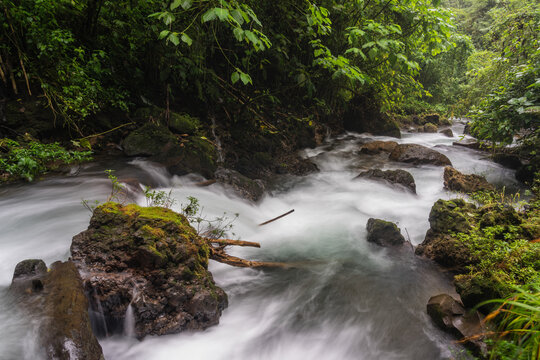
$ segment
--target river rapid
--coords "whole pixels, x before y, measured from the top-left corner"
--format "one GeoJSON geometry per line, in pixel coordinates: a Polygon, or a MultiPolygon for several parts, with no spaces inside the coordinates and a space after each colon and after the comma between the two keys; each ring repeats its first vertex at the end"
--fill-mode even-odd
{"type": "MultiPolygon", "coordinates": [[[[133,179],[172,193],[177,202],[173,207],[178,211],[188,196],[197,197],[207,218],[239,215],[232,230],[240,239],[261,242],[261,249],[242,248],[229,250],[231,254],[253,260],[303,263],[299,268],[262,270],[235,268],[211,261],[210,268],[216,282],[229,296],[229,304],[218,325],[201,332],[147,338],[139,341],[127,335],[100,339],[107,360],[214,359],[449,359],[462,350],[450,337],[436,328],[426,314],[426,303],[431,296],[444,292],[454,294],[450,275],[442,272],[430,262],[415,256],[409,246],[399,250],[379,247],[366,241],[366,222],[371,217],[397,222],[404,236],[414,245],[421,243],[429,226],[428,217],[431,207],[436,200],[453,198],[457,195],[443,190],[443,167],[417,166],[389,162],[377,156],[359,155],[359,143],[375,140],[396,140],[389,138],[355,134],[346,134],[330,140],[318,148],[304,150],[303,154],[317,164],[321,171],[304,177],[283,176],[276,178],[270,192],[255,205],[239,198],[218,183],[201,189],[193,184],[201,179],[194,175],[174,178],[158,165],[142,160],[86,164],[74,176],[52,177],[33,184],[0,187],[0,360],[41,359],[35,344],[35,320],[23,317],[7,291],[16,263],[27,258],[41,258],[49,265],[54,261],[68,259],[71,238],[88,226],[90,212],[81,205],[81,199],[105,201],[110,191],[110,183],[103,171],[114,168],[119,179],[133,179]],[[370,180],[352,180],[358,173],[369,168],[408,170],[416,178],[417,196],[370,180]],[[294,208],[294,213],[262,227],[256,225],[294,208]]],[[[450,139],[441,134],[405,133],[399,143],[416,143],[434,148],[448,157],[459,172],[483,174],[495,185],[518,188],[512,172],[488,160],[485,153],[451,145],[463,131],[463,124],[453,125],[455,137],[450,139]]],[[[147,203],[143,196],[136,199],[141,206],[147,203]]]]}

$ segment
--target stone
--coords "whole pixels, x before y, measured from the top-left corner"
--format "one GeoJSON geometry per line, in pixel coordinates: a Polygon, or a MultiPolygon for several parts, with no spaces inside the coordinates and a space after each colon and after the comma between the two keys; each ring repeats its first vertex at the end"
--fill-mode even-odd
{"type": "Polygon", "coordinates": [[[474,140],[459,140],[461,141],[456,141],[451,144],[455,146],[460,146],[465,147],[470,149],[479,150],[483,149],[483,148],[482,144],[474,140]]]}
{"type": "Polygon", "coordinates": [[[80,359],[97,360],[103,360],[104,358],[101,348],[92,330],[88,309],[88,301],[85,294],[81,278],[74,264],[70,261],[53,263],[49,272],[43,260],[24,260],[17,264],[10,290],[19,299],[21,308],[33,319],[41,319],[37,325],[37,341],[44,350],[47,359],[64,360],[80,359]]]}
{"type": "Polygon", "coordinates": [[[147,122],[145,125],[133,131],[124,139],[123,144],[124,153],[128,156],[152,156],[160,154],[164,152],[165,147],[170,146],[170,144],[175,144],[177,140],[174,135],[166,127],[147,122]]]}
{"type": "Polygon", "coordinates": [[[367,241],[375,243],[378,245],[387,247],[388,246],[399,246],[403,244],[405,240],[396,224],[391,222],[379,219],[370,218],[368,221],[366,226],[368,234],[367,237],[367,241]]]}
{"type": "Polygon", "coordinates": [[[515,170],[519,169],[522,165],[522,163],[520,159],[517,155],[502,153],[496,153],[492,155],[492,157],[493,161],[500,164],[505,167],[515,170]]]}
{"type": "Polygon", "coordinates": [[[172,131],[179,134],[183,134],[194,135],[197,131],[200,126],[200,122],[198,118],[190,116],[190,115],[185,113],[181,113],[171,112],[170,114],[169,127],[172,131]]]}
{"type": "Polygon", "coordinates": [[[372,169],[361,173],[354,179],[365,178],[373,180],[382,181],[392,185],[398,185],[403,187],[412,193],[416,194],[416,187],[414,179],[412,175],[408,172],[404,170],[399,169],[395,170],[388,170],[384,171],[379,169],[372,169]]]}
{"type": "Polygon", "coordinates": [[[240,197],[254,201],[258,201],[263,196],[265,189],[264,183],[259,179],[253,180],[245,176],[234,170],[219,167],[216,171],[214,175],[217,181],[230,186],[240,197]]]}
{"type": "Polygon", "coordinates": [[[133,314],[135,336],[140,339],[148,335],[163,335],[185,331],[202,330],[218,323],[220,315],[227,304],[227,297],[224,291],[215,285],[211,274],[208,270],[209,246],[192,228],[185,217],[169,209],[157,207],[140,207],[134,204],[124,205],[113,203],[106,203],[95,209],[88,229],[74,237],[71,246],[72,259],[81,273],[93,312],[102,314],[106,328],[99,330],[111,334],[122,332],[129,305],[133,314]]]}
{"type": "Polygon", "coordinates": [[[461,173],[457,170],[450,166],[446,166],[444,170],[444,188],[448,190],[464,192],[465,193],[470,193],[478,191],[491,191],[495,190],[494,186],[487,181],[484,177],[476,174],[466,175],[461,173]]]}
{"type": "Polygon", "coordinates": [[[416,144],[400,144],[394,148],[390,155],[390,160],[418,165],[431,165],[442,166],[451,165],[450,160],[444,155],[434,150],[424,146],[416,144]]]}
{"type": "Polygon", "coordinates": [[[427,124],[425,123],[439,124],[440,122],[440,115],[436,113],[432,113],[434,114],[425,114],[423,117],[424,123],[427,124]]]}
{"type": "Polygon", "coordinates": [[[372,155],[381,153],[382,152],[387,152],[389,153],[393,151],[395,147],[399,146],[396,142],[392,141],[373,141],[368,143],[364,144],[360,147],[360,152],[364,154],[368,154],[372,155]]]}
{"type": "Polygon", "coordinates": [[[216,150],[213,144],[207,140],[198,136],[191,136],[183,138],[181,142],[170,142],[163,148],[161,153],[153,157],[152,160],[159,162],[166,166],[168,171],[172,174],[177,175],[184,175],[190,173],[198,173],[208,178],[212,177],[216,169],[216,150]]]}
{"type": "Polygon", "coordinates": [[[440,294],[430,298],[427,304],[427,312],[437,326],[443,330],[452,334],[458,339],[468,338],[465,344],[470,348],[477,353],[481,353],[485,355],[487,352],[487,346],[483,341],[484,337],[478,337],[478,335],[487,332],[483,322],[484,318],[479,312],[472,310],[466,310],[462,304],[447,294],[440,294]]]}
{"type": "Polygon", "coordinates": [[[438,130],[438,126],[430,122],[427,122],[423,127],[423,132],[428,133],[436,133],[438,130]]]}
{"type": "Polygon", "coordinates": [[[447,137],[448,137],[452,138],[454,136],[453,131],[450,128],[444,129],[438,132],[446,136],[447,137]]]}
{"type": "Polygon", "coordinates": [[[401,138],[401,132],[396,121],[385,113],[381,112],[377,102],[373,99],[366,96],[357,96],[348,102],[348,108],[343,115],[343,125],[345,130],[359,132],[359,133],[366,132],[372,133],[374,135],[388,136],[397,138],[401,138]]]}

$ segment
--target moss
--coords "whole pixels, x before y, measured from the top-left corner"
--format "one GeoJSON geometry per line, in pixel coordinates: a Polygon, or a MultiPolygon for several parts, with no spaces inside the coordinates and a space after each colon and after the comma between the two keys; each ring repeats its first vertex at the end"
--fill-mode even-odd
{"type": "Polygon", "coordinates": [[[177,142],[176,137],[165,127],[151,123],[147,123],[140,128],[130,133],[124,140],[123,145],[125,154],[129,156],[138,156],[136,155],[150,156],[157,155],[163,152],[167,144],[177,142]]]}
{"type": "Polygon", "coordinates": [[[178,113],[170,112],[170,122],[169,127],[175,132],[181,134],[187,134],[191,135],[195,134],[200,126],[200,122],[198,118],[190,116],[189,114],[183,113],[178,113]]]}

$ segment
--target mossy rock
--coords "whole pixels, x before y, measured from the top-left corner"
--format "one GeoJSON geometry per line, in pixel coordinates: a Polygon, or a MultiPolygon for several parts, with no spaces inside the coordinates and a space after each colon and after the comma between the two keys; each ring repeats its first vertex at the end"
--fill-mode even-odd
{"type": "Polygon", "coordinates": [[[467,203],[462,199],[457,199],[445,201],[446,200],[439,199],[433,206],[430,212],[429,219],[432,231],[443,233],[456,232],[468,232],[471,228],[471,221],[474,216],[474,212],[476,208],[473,204],[467,203]]]}
{"type": "Polygon", "coordinates": [[[172,131],[179,134],[187,134],[191,135],[195,134],[200,126],[200,122],[198,118],[190,116],[189,114],[184,113],[180,113],[170,112],[170,122],[169,126],[172,131]]]}
{"type": "Polygon", "coordinates": [[[183,175],[189,173],[198,173],[206,177],[212,177],[216,169],[216,150],[213,144],[206,139],[198,136],[191,136],[184,139],[181,144],[169,144],[160,155],[154,158],[168,167],[167,168],[172,174],[183,175]]]}
{"type": "Polygon", "coordinates": [[[90,307],[96,311],[99,307],[104,315],[108,333],[122,332],[127,309],[131,304],[135,321],[135,334],[139,339],[147,335],[163,335],[182,331],[203,329],[218,323],[222,311],[227,305],[227,297],[223,290],[214,285],[212,275],[208,270],[210,247],[196,232],[183,215],[162,207],[141,207],[134,204],[124,205],[108,202],[96,208],[87,230],[74,237],[71,248],[72,258],[82,273],[86,288],[94,297],[90,307]]]}
{"type": "Polygon", "coordinates": [[[367,241],[375,243],[381,246],[398,246],[403,244],[405,240],[396,224],[385,220],[379,219],[370,218],[367,223],[366,227],[368,232],[367,241]]]}
{"type": "Polygon", "coordinates": [[[147,122],[146,124],[130,133],[124,140],[123,143],[124,153],[129,156],[153,156],[162,153],[166,147],[177,142],[176,138],[166,127],[147,122]]]}
{"type": "Polygon", "coordinates": [[[436,133],[438,130],[438,126],[432,123],[428,122],[423,127],[423,131],[426,133],[436,133]]]}
{"type": "MultiPolygon", "coordinates": [[[[460,275],[455,277],[454,282],[455,287],[465,307],[472,308],[485,301],[499,298],[503,298],[509,295],[513,291],[506,284],[491,277],[488,277],[477,275],[460,275]]],[[[497,305],[495,304],[488,304],[479,308],[480,311],[484,313],[490,313],[497,305]]]]}

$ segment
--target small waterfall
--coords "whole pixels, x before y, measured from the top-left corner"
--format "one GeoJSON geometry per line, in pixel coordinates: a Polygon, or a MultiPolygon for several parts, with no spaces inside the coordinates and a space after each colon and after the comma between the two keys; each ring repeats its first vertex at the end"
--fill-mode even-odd
{"type": "Polygon", "coordinates": [[[218,156],[218,164],[223,164],[224,160],[224,157],[222,149],[222,145],[220,140],[217,135],[215,130],[216,128],[215,118],[212,115],[211,120],[212,124],[211,129],[212,134],[215,143],[218,156]]]}
{"type": "Polygon", "coordinates": [[[127,337],[135,337],[135,323],[134,310],[132,304],[130,303],[127,308],[126,312],[123,326],[124,330],[123,331],[123,335],[127,337]]]}
{"type": "Polygon", "coordinates": [[[95,302],[95,306],[90,305],[89,312],[91,324],[94,333],[98,336],[108,337],[109,335],[107,324],[102,305],[98,297],[95,288],[93,291],[93,299],[95,302]]]}

